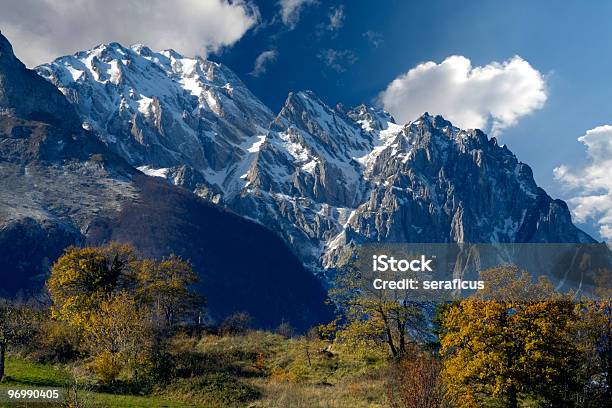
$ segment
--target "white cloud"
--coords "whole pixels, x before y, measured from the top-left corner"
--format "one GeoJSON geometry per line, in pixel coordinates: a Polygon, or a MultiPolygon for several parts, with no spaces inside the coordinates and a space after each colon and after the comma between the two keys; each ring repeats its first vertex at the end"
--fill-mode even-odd
{"type": "Polygon", "coordinates": [[[250,75],[257,77],[266,72],[268,64],[274,62],[278,56],[278,52],[275,50],[268,50],[263,52],[257,57],[255,61],[253,70],[250,75]]]}
{"type": "Polygon", "coordinates": [[[318,0],[280,0],[279,3],[281,9],[280,13],[283,23],[293,30],[299,21],[301,12],[304,7],[318,3],[318,0]]]}
{"type": "Polygon", "coordinates": [[[67,1],[45,0],[21,0],[17,2],[3,2],[0,23],[3,32],[13,44],[17,55],[29,66],[51,61],[56,57],[94,46],[98,44],[115,41],[128,45],[141,42],[155,49],[173,48],[188,55],[204,55],[234,43],[258,22],[258,9],[244,1],[210,0],[103,0],[77,0],[67,1]]]}
{"type": "Polygon", "coordinates": [[[462,56],[450,56],[440,63],[426,62],[416,66],[390,83],[385,91],[381,92],[380,99],[386,109],[402,122],[413,120],[426,111],[432,114],[439,114],[460,127],[485,129],[489,126],[494,134],[509,126],[514,125],[520,117],[542,107],[547,98],[544,76],[521,57],[516,56],[502,63],[492,62],[484,66],[472,67],[470,60],[462,56]]]}
{"type": "Polygon", "coordinates": [[[336,31],[343,27],[345,18],[344,7],[345,6],[341,5],[331,9],[329,15],[329,22],[326,28],[330,31],[336,31]]]}
{"type": "Polygon", "coordinates": [[[585,135],[577,139],[585,145],[590,163],[582,168],[572,169],[567,166],[561,166],[554,169],[554,175],[556,179],[564,184],[566,189],[574,193],[572,198],[568,200],[575,218],[579,222],[586,222],[590,220],[597,222],[601,236],[612,241],[612,125],[603,125],[587,131],[585,135]]]}
{"type": "Polygon", "coordinates": [[[345,50],[327,49],[319,52],[317,56],[320,60],[324,62],[326,66],[340,73],[346,71],[348,65],[352,65],[359,59],[354,52],[350,50],[345,50]]]}
{"type": "Polygon", "coordinates": [[[383,37],[381,33],[375,31],[369,30],[368,30],[361,35],[367,39],[367,40],[374,48],[378,48],[383,42],[383,37]]]}

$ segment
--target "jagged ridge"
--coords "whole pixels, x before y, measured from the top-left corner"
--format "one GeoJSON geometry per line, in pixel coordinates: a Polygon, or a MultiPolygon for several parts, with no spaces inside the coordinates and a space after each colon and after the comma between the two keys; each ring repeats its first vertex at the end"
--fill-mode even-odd
{"type": "Polygon", "coordinates": [[[185,58],[171,50],[155,53],[141,46],[125,48],[115,43],[63,58],[38,68],[39,73],[56,84],[75,104],[85,120],[107,135],[104,140],[112,146],[115,133],[130,139],[119,152],[150,174],[164,177],[261,223],[281,235],[306,264],[322,268],[335,268],[357,242],[595,242],[589,236],[574,226],[565,202],[551,199],[535,182],[530,168],[515,157],[507,148],[478,130],[460,130],[441,117],[427,114],[405,125],[399,125],[384,111],[362,105],[350,110],[340,106],[331,109],[311,92],[290,93],[280,112],[275,118],[229,69],[213,62],[185,58]],[[165,144],[170,159],[161,160],[154,148],[142,151],[139,135],[144,134],[142,122],[148,131],[172,140],[192,140],[193,147],[181,151],[181,143],[165,144]],[[163,112],[171,111],[176,118],[186,92],[194,90],[199,99],[183,119],[163,122],[163,112]],[[146,85],[153,76],[160,83],[173,83],[171,92],[146,85]],[[207,123],[207,129],[216,129],[214,135],[191,128],[188,123],[207,123]],[[92,112],[90,106],[103,103],[108,121],[92,112]],[[194,130],[187,132],[193,139],[176,130],[176,123],[194,130]],[[240,117],[239,132],[226,124],[240,117]],[[213,81],[203,72],[224,72],[213,81]],[[128,111],[117,129],[113,124],[128,111]],[[115,96],[111,103],[104,101],[108,94],[115,96]],[[189,168],[161,168],[187,164],[189,168]],[[226,94],[227,89],[241,90],[226,94]]]}

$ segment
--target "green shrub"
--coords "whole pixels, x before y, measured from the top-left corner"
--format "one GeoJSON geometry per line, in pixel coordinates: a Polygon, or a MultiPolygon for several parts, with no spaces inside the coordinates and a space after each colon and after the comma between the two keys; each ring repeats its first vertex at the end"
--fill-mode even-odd
{"type": "Polygon", "coordinates": [[[245,312],[237,312],[225,318],[219,327],[219,331],[221,335],[226,336],[233,336],[245,334],[249,330],[251,323],[251,318],[249,314],[245,312]]]}
{"type": "Polygon", "coordinates": [[[143,389],[148,389],[156,385],[163,385],[168,383],[176,375],[175,362],[172,356],[163,350],[155,350],[143,357],[139,363],[133,365],[134,376],[133,381],[138,383],[143,389]]]}
{"type": "Polygon", "coordinates": [[[194,351],[190,351],[179,354],[175,354],[171,357],[174,365],[173,370],[175,376],[181,378],[187,378],[199,376],[212,371],[222,371],[225,367],[225,363],[221,362],[216,356],[209,355],[194,351]]]}
{"type": "Polygon", "coordinates": [[[244,382],[226,373],[213,373],[193,378],[176,380],[166,388],[166,393],[176,398],[188,401],[196,401],[225,407],[230,406],[240,405],[259,398],[260,394],[259,390],[244,382]]]}
{"type": "Polygon", "coordinates": [[[38,328],[36,339],[29,346],[30,349],[29,354],[35,361],[42,363],[67,363],[77,360],[81,355],[81,337],[77,330],[65,323],[48,319],[42,322],[38,328]]]}

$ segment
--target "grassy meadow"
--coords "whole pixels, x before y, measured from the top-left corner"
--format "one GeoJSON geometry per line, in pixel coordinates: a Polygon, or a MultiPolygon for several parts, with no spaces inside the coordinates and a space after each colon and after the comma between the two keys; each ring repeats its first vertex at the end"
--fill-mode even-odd
{"type": "Polygon", "coordinates": [[[232,336],[203,335],[199,338],[180,334],[173,339],[172,351],[182,357],[180,362],[181,378],[163,386],[156,386],[143,395],[116,386],[115,390],[105,389],[80,363],[60,364],[38,363],[22,356],[12,355],[7,358],[6,376],[0,385],[1,390],[12,388],[62,388],[68,400],[61,403],[10,403],[6,407],[63,407],[67,406],[90,407],[145,407],[149,408],[168,407],[329,407],[385,407],[384,378],[385,360],[374,357],[358,362],[345,353],[322,351],[325,346],[321,341],[304,338],[289,338],[275,333],[260,331],[250,331],[243,334],[232,336]],[[71,405],[75,392],[78,405],[71,405]]]}

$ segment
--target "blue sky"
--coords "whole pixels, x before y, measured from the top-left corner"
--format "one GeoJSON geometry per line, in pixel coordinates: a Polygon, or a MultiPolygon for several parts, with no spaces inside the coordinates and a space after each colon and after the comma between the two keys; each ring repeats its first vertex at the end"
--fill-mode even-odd
{"type": "MultiPolygon", "coordinates": [[[[584,145],[576,139],[590,129],[612,122],[612,2],[599,2],[559,1],[489,1],[464,2],[442,1],[388,1],[384,2],[360,1],[322,1],[304,6],[298,23],[291,29],[278,20],[278,5],[270,2],[258,4],[264,22],[268,22],[267,26],[247,32],[239,42],[214,57],[233,68],[254,92],[275,111],[279,109],[289,90],[311,89],[329,104],[340,102],[349,105],[361,103],[376,103],[377,97],[392,80],[423,61],[441,62],[450,55],[461,55],[471,60],[473,66],[484,66],[493,61],[503,62],[516,55],[522,57],[545,78],[547,99],[541,108],[519,118],[516,124],[505,128],[498,136],[520,159],[532,166],[537,182],[554,197],[570,198],[572,193],[564,190],[564,184],[553,178],[553,169],[563,164],[580,167],[588,163],[584,145]],[[251,75],[255,58],[265,50],[273,50],[276,57],[259,76],[251,75]],[[341,6],[344,16],[341,26],[333,30],[327,29],[332,11],[341,6]],[[338,67],[330,66],[321,53],[331,49],[339,53],[338,67]]],[[[596,235],[597,227],[587,226],[588,231],[596,235]]]]}
{"type": "MultiPolygon", "coordinates": [[[[587,8],[582,2],[534,1],[479,1],[463,2],[460,8],[452,1],[434,1],[420,2],[398,1],[376,2],[355,0],[344,2],[324,2],[304,8],[299,22],[292,31],[279,23],[248,32],[237,44],[212,58],[228,64],[271,109],[278,111],[290,90],[312,89],[329,104],[341,102],[347,105],[374,102],[377,96],[393,79],[423,61],[439,62],[451,55],[461,55],[470,59],[475,66],[485,65],[492,61],[503,61],[517,54],[546,76],[548,98],[543,108],[521,118],[517,125],[507,129],[498,137],[522,159],[537,169],[536,176],[543,186],[551,189],[552,168],[566,162],[573,163],[584,158],[583,147],[576,139],[588,129],[612,121],[612,11],[612,2],[602,2],[587,8]],[[352,52],[356,59],[352,64],[341,60],[345,71],[339,72],[327,66],[318,54],[329,49],[352,52]],[[327,22],[330,7],[342,4],[345,12],[344,26],[336,31],[320,33],[318,26],[327,22]],[[278,51],[276,61],[270,63],[266,72],[257,77],[250,76],[255,59],[260,53],[270,49],[278,51]],[[373,46],[363,34],[369,31],[378,34],[379,47],[373,46]]],[[[270,21],[277,11],[277,6],[269,1],[259,5],[263,20],[270,21]]]]}
{"type": "Polygon", "coordinates": [[[142,43],[156,49],[173,48],[187,55],[199,54],[227,64],[274,112],[279,110],[289,91],[311,89],[330,105],[382,104],[403,121],[413,119],[426,108],[433,114],[441,113],[461,127],[482,127],[491,132],[523,161],[533,167],[536,180],[551,196],[567,200],[578,223],[597,238],[612,238],[612,125],[612,45],[612,2],[607,1],[499,0],[444,1],[360,0],[183,0],[122,0],[55,2],[1,0],[0,28],[13,43],[17,54],[29,67],[106,42],[117,41],[125,45],[142,43]]]}

